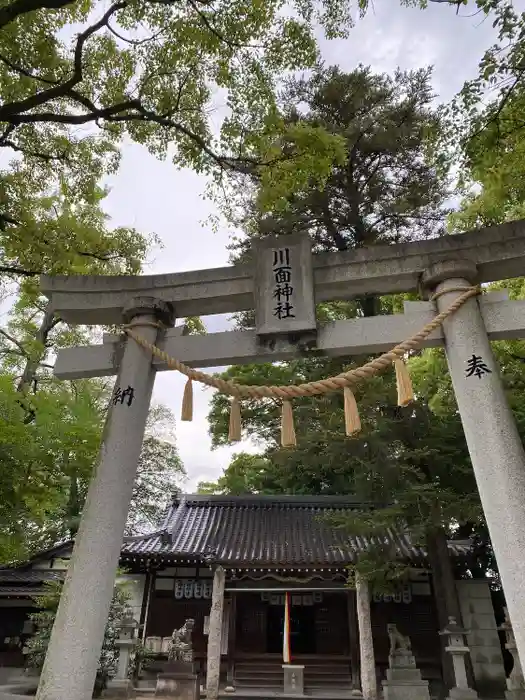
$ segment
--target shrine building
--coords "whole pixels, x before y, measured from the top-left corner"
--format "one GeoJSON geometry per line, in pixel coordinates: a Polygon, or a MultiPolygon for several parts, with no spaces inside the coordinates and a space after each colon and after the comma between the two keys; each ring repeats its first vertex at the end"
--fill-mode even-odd
{"type": "MultiPolygon", "coordinates": [[[[218,591],[223,610],[220,634],[220,689],[238,695],[263,690],[282,693],[285,597],[288,593],[291,662],[304,665],[304,693],[333,690],[335,698],[360,688],[360,645],[355,592],[347,587],[347,567],[368,547],[365,538],[350,537],[330,519],[363,507],[355,498],[332,496],[227,496],[179,495],[174,498],[160,529],[149,534],[123,539],[120,564],[131,595],[130,603],[140,636],[153,655],[142,675],[141,684],[152,683],[167,654],[170,635],[189,618],[196,620],[193,638],[195,657],[205,686],[211,601],[217,566],[224,570],[224,591],[218,591]]],[[[411,641],[417,665],[433,689],[442,685],[442,652],[432,582],[426,552],[411,541],[409,534],[388,532],[385,536],[398,557],[411,565],[410,579],[394,595],[371,595],[370,608],[378,683],[385,678],[389,649],[387,625],[394,623],[411,641]]],[[[20,666],[24,664],[23,645],[32,631],[27,619],[34,607],[31,596],[42,591],[43,582],[64,577],[74,542],[70,541],[38,555],[22,566],[0,568],[0,666],[20,666]]],[[[466,580],[456,582],[465,626],[476,633],[467,635],[477,688],[505,687],[502,653],[487,581],[466,580]]],[[[469,543],[452,541],[447,544],[452,557],[462,557],[468,552],[469,543]]]]}

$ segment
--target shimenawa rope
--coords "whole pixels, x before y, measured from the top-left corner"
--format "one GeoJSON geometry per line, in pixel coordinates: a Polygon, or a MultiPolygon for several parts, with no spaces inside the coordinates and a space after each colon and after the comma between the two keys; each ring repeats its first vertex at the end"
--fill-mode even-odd
{"type": "Polygon", "coordinates": [[[290,400],[297,397],[313,396],[335,392],[341,389],[345,390],[345,419],[347,436],[361,429],[356,402],[350,387],[362,380],[373,376],[383,371],[394,363],[398,387],[398,405],[407,405],[413,398],[411,382],[403,357],[408,352],[418,349],[426,338],[469,299],[481,293],[480,287],[455,287],[442,290],[432,297],[431,302],[446,293],[457,291],[461,293],[448,308],[438,314],[418,332],[389,351],[359,367],[326,379],[294,385],[244,385],[191,368],[144,338],[132,329],[137,326],[145,326],[144,322],[124,326],[125,333],[146,350],[166,364],[169,368],[179,371],[188,378],[184,393],[181,420],[191,420],[193,411],[192,382],[196,381],[233,397],[231,409],[229,438],[233,441],[240,439],[241,426],[240,411],[240,398],[275,398],[283,400],[282,423],[282,446],[295,446],[295,434],[290,400]]]}

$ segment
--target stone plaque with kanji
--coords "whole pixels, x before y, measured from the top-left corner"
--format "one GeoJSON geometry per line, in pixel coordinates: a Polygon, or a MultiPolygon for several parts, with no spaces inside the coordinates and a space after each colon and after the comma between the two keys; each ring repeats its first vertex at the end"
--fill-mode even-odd
{"type": "Polygon", "coordinates": [[[311,244],[308,234],[293,234],[293,235],[262,239],[254,243],[255,265],[255,300],[256,330],[258,335],[262,336],[306,332],[316,330],[316,324],[311,244]]]}

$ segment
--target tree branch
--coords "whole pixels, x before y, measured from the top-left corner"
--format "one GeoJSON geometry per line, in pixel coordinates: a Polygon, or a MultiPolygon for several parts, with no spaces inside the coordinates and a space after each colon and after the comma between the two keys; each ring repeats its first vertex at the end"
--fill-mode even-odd
{"type": "MultiPolygon", "coordinates": [[[[199,148],[215,162],[222,167],[240,170],[259,165],[258,161],[249,157],[240,157],[234,158],[217,154],[200,135],[196,134],[182,124],[173,120],[169,115],[159,115],[144,107],[139,100],[130,100],[105,108],[92,110],[91,112],[80,114],[59,114],[52,112],[44,112],[14,115],[8,119],[9,123],[16,125],[24,123],[47,123],[51,122],[74,125],[80,125],[101,120],[112,122],[142,121],[155,123],[167,128],[171,128],[186,136],[199,146],[199,148]]],[[[0,106],[0,121],[2,118],[2,110],[0,106]]],[[[79,95],[74,90],[74,96],[79,95]]]]}
{"type": "MultiPolygon", "coordinates": [[[[42,322],[35,335],[35,341],[45,348],[47,344],[48,337],[52,329],[60,322],[60,318],[55,318],[54,312],[50,303],[48,303],[42,322]]],[[[35,378],[37,369],[44,358],[44,352],[37,358],[28,358],[21,377],[17,386],[17,392],[21,393],[25,393],[35,378]]]]}
{"type": "Polygon", "coordinates": [[[162,28],[157,32],[151,36],[145,38],[140,40],[136,40],[125,37],[116,31],[108,22],[107,27],[109,30],[115,37],[124,42],[134,46],[139,46],[154,40],[160,36],[165,30],[162,28]]]}
{"type": "Polygon", "coordinates": [[[20,16],[24,14],[42,9],[59,9],[74,4],[74,0],[16,0],[0,9],[0,29],[4,27],[15,20],[20,16]]]}
{"type": "Polygon", "coordinates": [[[483,125],[476,130],[472,134],[467,137],[467,141],[471,141],[480,135],[489,125],[494,123],[499,124],[499,120],[504,109],[514,91],[520,83],[525,73],[525,66],[518,70],[518,74],[512,83],[507,89],[503,97],[500,101],[496,110],[483,124],[483,125]]]}
{"type": "Polygon", "coordinates": [[[120,259],[122,256],[118,254],[110,255],[97,254],[95,253],[81,251],[77,251],[77,254],[80,256],[92,258],[98,260],[102,262],[109,262],[120,259]]]}
{"type": "Polygon", "coordinates": [[[192,0],[187,0],[189,4],[193,9],[196,13],[206,28],[222,42],[226,44],[229,48],[241,48],[245,45],[230,41],[221,33],[213,26],[208,18],[196,5],[192,0]]]}
{"type": "Polygon", "coordinates": [[[43,83],[51,85],[57,85],[59,81],[47,79],[32,73],[28,70],[14,63],[0,53],[0,60],[8,66],[12,70],[24,76],[43,83]]]}
{"type": "Polygon", "coordinates": [[[33,271],[27,270],[23,268],[15,266],[0,266],[0,273],[19,275],[29,277],[41,275],[41,271],[33,271]]]}
{"type": "Polygon", "coordinates": [[[257,160],[250,158],[233,158],[219,155],[212,150],[203,137],[191,131],[183,125],[173,120],[170,115],[159,115],[147,109],[139,102],[134,106],[138,114],[124,115],[120,115],[108,118],[108,121],[148,121],[153,122],[168,128],[172,128],[186,136],[199,146],[199,148],[220,166],[235,169],[243,164],[258,165],[257,160]]]}
{"type": "Polygon", "coordinates": [[[13,151],[22,153],[27,156],[36,158],[47,161],[63,161],[67,159],[67,155],[63,153],[57,155],[36,151],[27,150],[23,147],[16,144],[8,139],[4,139],[0,137],[0,147],[7,147],[12,149],[13,151]]]}
{"type": "MultiPolygon", "coordinates": [[[[0,9],[0,29],[8,25],[22,15],[41,10],[50,9],[61,9],[75,4],[76,0],[15,0],[0,9]]],[[[142,0],[150,4],[169,5],[175,4],[175,0],[142,0]]],[[[196,0],[205,7],[211,5],[214,0],[196,0]]]]}
{"type": "Polygon", "coordinates": [[[82,59],[84,46],[87,39],[104,26],[108,26],[108,20],[119,10],[127,7],[127,0],[121,0],[110,7],[99,21],[95,23],[79,34],[74,52],[73,67],[73,73],[69,79],[46,90],[41,91],[25,99],[5,104],[0,107],[0,121],[17,124],[16,117],[35,108],[43,105],[51,101],[68,95],[76,85],[82,81],[83,75],[82,59]]]}
{"type": "Polygon", "coordinates": [[[23,346],[19,341],[4,330],[0,328],[0,334],[17,347],[21,354],[25,357],[27,357],[27,352],[23,346]]]}
{"type": "MultiPolygon", "coordinates": [[[[4,120],[16,126],[25,123],[48,123],[52,122],[71,125],[81,125],[101,119],[109,119],[123,111],[131,109],[133,105],[132,101],[117,104],[110,107],[95,110],[90,113],[76,114],[63,114],[51,112],[40,112],[28,114],[16,114],[4,120]]],[[[77,100],[78,93],[73,91],[73,99],[77,100]]],[[[2,118],[2,109],[0,106],[0,121],[2,118]]]]}

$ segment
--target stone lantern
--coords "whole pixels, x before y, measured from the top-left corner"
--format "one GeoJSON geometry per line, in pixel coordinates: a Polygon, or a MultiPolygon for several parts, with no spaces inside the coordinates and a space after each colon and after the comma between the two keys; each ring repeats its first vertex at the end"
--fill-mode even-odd
{"type": "Polygon", "coordinates": [[[513,667],[511,672],[506,681],[507,685],[507,690],[505,694],[506,700],[525,700],[525,682],[515,639],[510,618],[506,607],[504,609],[505,618],[503,623],[498,629],[505,633],[505,647],[511,655],[513,660],[513,667]]]}
{"type": "Polygon", "coordinates": [[[466,668],[466,655],[470,652],[469,648],[465,643],[465,638],[466,630],[458,625],[454,617],[449,617],[449,622],[439,634],[447,637],[447,645],[445,649],[452,657],[456,686],[451,689],[447,700],[472,700],[478,698],[477,692],[470,688],[468,684],[466,668]]]}
{"type": "Polygon", "coordinates": [[[109,681],[106,692],[103,694],[109,697],[121,697],[130,698],[135,697],[135,692],[132,681],[128,677],[130,657],[132,649],[136,644],[136,632],[139,623],[130,616],[124,616],[118,625],[119,631],[119,636],[115,643],[119,651],[119,655],[117,669],[115,676],[109,681]]]}

